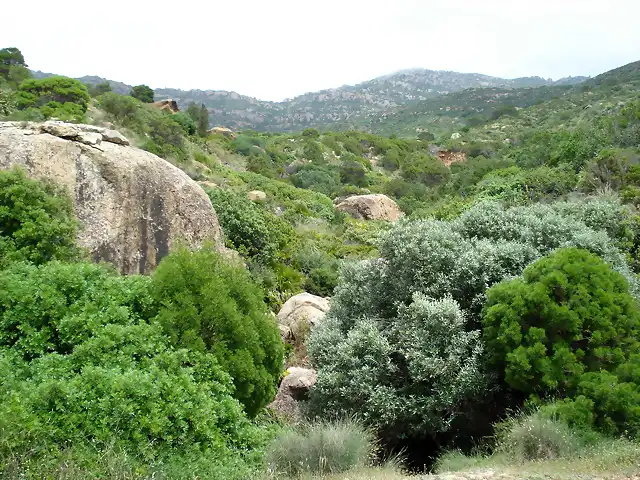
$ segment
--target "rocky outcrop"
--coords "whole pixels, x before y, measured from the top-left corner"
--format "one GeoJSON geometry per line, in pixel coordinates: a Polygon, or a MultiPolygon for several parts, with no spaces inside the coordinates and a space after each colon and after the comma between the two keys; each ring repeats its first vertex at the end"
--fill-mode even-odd
{"type": "Polygon", "coordinates": [[[79,244],[87,249],[94,260],[112,262],[123,273],[149,273],[176,244],[194,247],[209,241],[224,251],[222,234],[217,217],[208,197],[202,189],[182,171],[151,153],[129,146],[127,139],[115,131],[88,125],[78,125],[59,122],[32,123],[0,122],[0,169],[21,167],[33,178],[52,181],[66,188],[74,201],[75,211],[80,223],[79,244]]]}
{"type": "Polygon", "coordinates": [[[225,127],[220,126],[216,126],[208,130],[209,135],[210,134],[217,134],[221,135],[230,139],[235,139],[236,137],[235,133],[230,129],[225,127]]]}
{"type": "Polygon", "coordinates": [[[266,201],[267,197],[266,193],[262,191],[256,190],[248,192],[247,196],[249,200],[257,202],[262,202],[266,201]]]}
{"type": "Polygon", "coordinates": [[[294,296],[287,300],[281,309],[278,314],[278,323],[290,328],[294,337],[297,337],[303,333],[306,328],[313,326],[322,320],[329,308],[329,300],[305,292],[294,296]]]}
{"type": "Polygon", "coordinates": [[[180,110],[178,105],[176,101],[171,99],[165,99],[167,100],[162,100],[154,102],[151,105],[163,111],[173,114],[178,113],[180,110]]]}
{"type": "Polygon", "coordinates": [[[336,208],[341,211],[348,213],[353,217],[357,219],[370,220],[378,220],[395,221],[403,215],[395,201],[383,194],[371,194],[369,195],[360,195],[349,197],[338,204],[336,208]]]}
{"type": "Polygon", "coordinates": [[[295,367],[290,367],[286,371],[274,400],[268,407],[275,412],[278,417],[290,420],[299,420],[301,416],[298,401],[307,400],[309,395],[310,390],[317,380],[317,371],[310,369],[295,367]]]}

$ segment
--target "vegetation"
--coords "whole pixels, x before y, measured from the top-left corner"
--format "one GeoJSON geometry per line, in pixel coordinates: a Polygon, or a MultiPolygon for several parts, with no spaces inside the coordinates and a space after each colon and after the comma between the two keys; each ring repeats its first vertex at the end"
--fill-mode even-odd
{"type": "Polygon", "coordinates": [[[130,92],[130,96],[137,99],[144,103],[152,103],[154,100],[154,92],[151,88],[146,85],[139,85],[133,87],[130,92]]]}
{"type": "Polygon", "coordinates": [[[174,478],[189,478],[191,470],[214,477],[243,478],[260,466],[261,458],[244,452],[260,452],[272,430],[267,423],[249,420],[271,399],[282,367],[282,346],[276,326],[268,317],[258,290],[242,267],[228,263],[213,251],[188,252],[179,250],[165,258],[152,277],[120,276],[106,267],[77,261],[77,249],[73,244],[76,226],[65,193],[27,178],[17,170],[2,173],[0,245],[4,246],[0,274],[0,363],[2,367],[0,386],[0,468],[3,476],[37,478],[61,474],[62,464],[69,465],[80,478],[119,475],[151,476],[163,474],[174,478]]]}
{"type": "MultiPolygon", "coordinates": [[[[184,112],[170,114],[150,105],[155,93],[143,84],[120,96],[121,85],[100,81],[88,89],[78,81],[61,77],[31,79],[19,49],[0,49],[0,116],[18,120],[62,119],[114,126],[139,146],[175,164],[204,187],[216,211],[228,245],[237,255],[222,256],[207,246],[197,252],[175,249],[149,277],[118,275],[107,266],[88,263],[74,241],[78,228],[67,193],[16,171],[0,172],[0,470],[3,476],[33,478],[121,478],[218,478],[346,476],[352,478],[401,477],[394,465],[372,468],[387,453],[403,451],[409,468],[447,470],[496,467],[552,476],[569,465],[586,474],[622,473],[636,465],[640,427],[640,353],[638,349],[640,215],[640,139],[640,64],[632,64],[576,85],[553,84],[534,78],[457,91],[486,78],[455,77],[452,93],[436,97],[425,91],[404,103],[408,88],[429,72],[406,72],[367,86],[374,95],[391,95],[398,108],[383,117],[356,100],[349,121],[343,119],[344,104],[329,94],[320,114],[293,122],[274,103],[270,114],[275,129],[294,126],[300,133],[209,132],[210,112],[221,109],[196,93],[184,112]],[[319,376],[303,409],[309,422],[295,428],[274,423],[263,408],[273,399],[283,367],[291,361],[310,362],[319,376]],[[307,344],[288,357],[272,316],[290,296],[302,291],[332,297],[330,312],[311,332],[307,344]],[[334,207],[345,196],[380,192],[394,199],[406,215],[396,223],[354,220],[334,207]],[[353,127],[395,134],[385,138],[353,127]],[[345,130],[326,130],[335,121],[345,130]]],[[[254,100],[227,97],[226,111],[255,108],[254,100]]],[[[291,102],[303,106],[316,101],[310,93],[291,102]]]]}
{"type": "Polygon", "coordinates": [[[375,449],[375,441],[372,434],[356,423],[349,421],[343,421],[332,423],[321,423],[300,426],[293,430],[285,431],[278,436],[268,448],[266,456],[270,471],[276,476],[287,475],[296,478],[304,474],[309,474],[321,476],[345,472],[352,469],[365,466],[371,462],[375,449]]]}

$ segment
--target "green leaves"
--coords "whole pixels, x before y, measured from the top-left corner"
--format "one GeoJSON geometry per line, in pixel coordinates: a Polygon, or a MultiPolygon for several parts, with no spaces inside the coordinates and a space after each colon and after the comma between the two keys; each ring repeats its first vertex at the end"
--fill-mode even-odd
{"type": "MultiPolygon", "coordinates": [[[[503,282],[489,289],[483,315],[483,337],[486,343],[490,364],[510,388],[526,393],[546,397],[557,395],[575,398],[580,395],[593,400],[598,420],[607,423],[609,417],[624,408],[620,406],[608,406],[603,403],[613,401],[613,397],[602,398],[599,383],[606,384],[609,392],[611,388],[620,389],[620,399],[637,394],[638,384],[614,387],[619,381],[613,374],[619,367],[629,371],[627,364],[631,356],[638,352],[638,337],[640,326],[640,310],[635,299],[628,292],[628,285],[624,277],[595,255],[576,248],[558,249],[530,265],[522,274],[522,278],[503,282]]],[[[606,430],[616,430],[615,421],[613,425],[599,425],[606,430]]]]}
{"type": "Polygon", "coordinates": [[[154,100],[154,92],[151,88],[146,85],[139,85],[133,87],[130,92],[130,96],[139,100],[144,103],[152,103],[154,100]]]}
{"type": "Polygon", "coordinates": [[[50,185],[28,179],[22,171],[16,169],[7,171],[0,171],[0,267],[14,261],[28,261],[38,265],[54,259],[67,260],[78,258],[79,251],[75,244],[75,237],[77,229],[77,223],[74,217],[72,204],[67,192],[50,185]]]}
{"type": "Polygon", "coordinates": [[[159,306],[157,320],[176,348],[186,348],[193,351],[212,354],[233,379],[235,387],[234,396],[243,403],[248,414],[253,416],[275,396],[275,385],[282,369],[283,347],[276,324],[268,315],[259,290],[252,282],[247,271],[240,266],[228,265],[220,255],[211,251],[203,250],[196,253],[185,251],[174,252],[164,259],[154,273],[151,288],[152,295],[159,306]]]}
{"type": "Polygon", "coordinates": [[[17,91],[16,98],[19,109],[38,109],[46,119],[59,114],[64,120],[81,121],[88,108],[90,97],[86,86],[78,80],[59,76],[40,79],[29,79],[21,83],[17,91]]]}

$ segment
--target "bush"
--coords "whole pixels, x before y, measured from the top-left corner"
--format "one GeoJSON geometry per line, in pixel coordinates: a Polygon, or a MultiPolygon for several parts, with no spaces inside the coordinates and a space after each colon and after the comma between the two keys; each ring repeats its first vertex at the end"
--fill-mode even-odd
{"type": "MultiPolygon", "coordinates": [[[[481,392],[485,383],[480,368],[480,356],[479,331],[465,332],[464,317],[455,301],[447,298],[435,301],[417,293],[409,306],[400,308],[396,318],[379,319],[369,318],[348,317],[340,315],[340,310],[347,307],[349,293],[339,287],[332,301],[332,310],[328,318],[313,330],[308,346],[310,357],[319,374],[318,380],[312,391],[311,404],[314,412],[337,415],[357,415],[386,439],[392,441],[406,436],[413,437],[431,436],[447,431],[460,413],[461,405],[481,392]]],[[[373,273],[363,266],[347,268],[342,277],[361,282],[363,288],[370,288],[367,276],[373,273]]]]}
{"type": "MultiPolygon", "coordinates": [[[[161,323],[167,316],[162,305],[159,322],[146,323],[145,319],[154,317],[156,308],[148,292],[152,279],[137,276],[121,277],[98,265],[86,264],[64,264],[54,261],[41,266],[15,264],[0,274],[0,456],[3,467],[18,468],[32,458],[53,460],[64,457],[64,449],[89,445],[101,451],[114,447],[131,455],[136,469],[145,458],[146,466],[168,453],[180,456],[190,451],[211,460],[234,456],[236,451],[256,445],[262,434],[246,419],[240,403],[232,397],[234,387],[229,373],[217,362],[215,353],[173,348],[171,339],[165,335],[161,323]],[[207,452],[215,444],[215,454],[207,452]]],[[[85,463],[96,456],[85,452],[80,459],[85,463]]],[[[47,466],[37,463],[36,471],[47,466]]],[[[239,335],[247,336],[246,328],[239,335]]]]}
{"type": "Polygon", "coordinates": [[[321,475],[342,473],[354,468],[366,465],[370,460],[375,448],[373,435],[358,424],[350,421],[341,421],[332,423],[318,423],[301,426],[297,429],[284,432],[277,437],[267,450],[266,456],[270,471],[276,475],[299,476],[303,474],[321,475]]]}
{"type": "Polygon", "coordinates": [[[542,460],[551,460],[559,458],[567,458],[585,449],[585,438],[561,421],[550,418],[538,413],[511,418],[497,426],[497,451],[508,454],[511,459],[519,462],[542,460]]]}
{"type": "Polygon", "coordinates": [[[16,261],[25,261],[41,264],[54,259],[69,260],[78,257],[79,251],[75,244],[78,225],[74,216],[72,203],[66,192],[50,184],[28,179],[20,169],[0,171],[0,267],[16,261]]]}
{"type": "Polygon", "coordinates": [[[181,161],[187,158],[185,131],[185,126],[188,121],[184,116],[176,118],[172,115],[161,111],[130,96],[119,95],[109,91],[98,98],[100,105],[114,122],[146,138],[141,147],[163,158],[174,158],[181,161]]]}
{"type": "Polygon", "coordinates": [[[227,190],[217,188],[208,190],[208,194],[215,209],[224,232],[232,248],[244,255],[266,265],[273,265],[287,256],[289,250],[296,242],[296,235],[291,225],[275,215],[266,211],[247,198],[246,194],[237,193],[227,190]]]}
{"type": "Polygon", "coordinates": [[[262,301],[262,293],[253,283],[247,271],[241,266],[226,263],[220,255],[212,251],[203,250],[196,253],[177,251],[164,258],[154,273],[151,288],[152,296],[159,306],[158,320],[175,348],[185,348],[194,352],[211,353],[222,367],[231,375],[235,387],[234,396],[243,403],[248,414],[255,417],[259,410],[273,399],[283,364],[283,347],[277,325],[267,314],[266,307],[262,301]]]}
{"type": "Polygon", "coordinates": [[[130,96],[139,100],[144,103],[152,103],[154,100],[154,92],[151,88],[146,85],[139,85],[133,87],[130,92],[130,96]]]}
{"type": "Polygon", "coordinates": [[[544,395],[553,394],[574,394],[583,372],[611,371],[626,360],[629,353],[637,351],[640,315],[635,299],[629,294],[627,280],[598,257],[584,250],[569,248],[559,250],[535,262],[524,271],[521,279],[510,280],[494,286],[487,293],[487,302],[484,310],[483,333],[491,363],[510,387],[523,392],[544,395]]]}
{"type": "Polygon", "coordinates": [[[0,345],[11,349],[27,360],[37,358],[49,353],[69,354],[80,343],[87,340],[106,324],[116,324],[125,325],[137,318],[149,317],[151,300],[146,291],[147,279],[143,277],[118,277],[103,267],[87,263],[74,263],[66,264],[55,261],[39,266],[17,263],[0,272],[0,345]]]}
{"type": "Polygon", "coordinates": [[[86,86],[79,81],[71,78],[55,76],[41,79],[27,79],[18,88],[16,97],[19,110],[32,108],[45,110],[41,113],[46,117],[53,116],[57,111],[62,110],[69,113],[76,113],[75,121],[81,120],[88,107],[90,97],[86,86]]]}
{"type": "MultiPolygon", "coordinates": [[[[491,401],[491,407],[484,406],[484,370],[478,363],[480,343],[477,332],[482,326],[482,308],[485,303],[487,289],[500,281],[520,275],[530,263],[559,247],[570,246],[585,248],[603,257],[633,285],[636,281],[623,256],[606,232],[593,230],[572,215],[560,213],[567,205],[538,205],[508,208],[492,203],[481,203],[452,221],[420,220],[398,222],[390,231],[382,233],[378,245],[381,258],[344,266],[326,321],[313,330],[309,343],[309,352],[318,372],[318,381],[311,396],[317,410],[359,415],[364,422],[381,430],[386,440],[396,442],[414,438],[436,437],[437,442],[453,442],[460,429],[470,428],[469,434],[486,434],[492,420],[489,408],[499,415],[501,409],[513,406],[514,398],[507,395],[491,401]]],[[[598,203],[598,210],[615,212],[620,206],[598,203]]],[[[603,225],[599,215],[592,215],[593,224],[603,225]]]]}

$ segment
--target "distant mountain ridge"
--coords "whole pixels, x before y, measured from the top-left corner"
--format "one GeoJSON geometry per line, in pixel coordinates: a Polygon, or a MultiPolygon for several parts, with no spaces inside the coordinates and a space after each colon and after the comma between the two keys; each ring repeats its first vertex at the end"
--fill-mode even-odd
{"type": "MultiPolygon", "coordinates": [[[[422,69],[409,69],[386,75],[354,85],[349,85],[307,93],[279,102],[266,101],[228,91],[208,90],[184,90],[169,88],[155,89],[156,100],[174,99],[182,109],[191,102],[202,103],[207,107],[212,125],[220,125],[236,130],[250,129],[261,131],[297,131],[308,127],[325,128],[352,128],[362,124],[363,119],[420,103],[439,96],[474,88],[504,88],[509,89],[573,84],[584,81],[587,77],[568,77],[556,81],[539,77],[525,77],[513,79],[506,79],[475,73],[463,73],[422,69]]],[[[109,82],[116,93],[127,94],[132,86],[96,76],[85,76],[78,79],[89,84],[109,82]]],[[[34,72],[35,77],[50,75],[40,72],[34,72]]]]}

